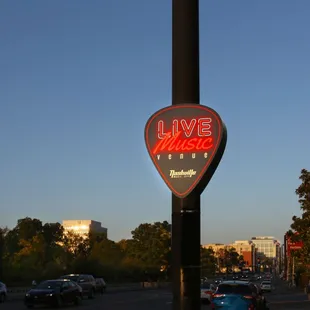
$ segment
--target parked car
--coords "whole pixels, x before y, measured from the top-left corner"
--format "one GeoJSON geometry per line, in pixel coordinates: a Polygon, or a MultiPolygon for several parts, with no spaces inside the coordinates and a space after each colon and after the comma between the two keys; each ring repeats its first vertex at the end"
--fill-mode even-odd
{"type": "Polygon", "coordinates": [[[7,296],[7,289],[6,285],[2,282],[0,282],[0,303],[2,303],[6,300],[7,296]]]}
{"type": "Polygon", "coordinates": [[[210,304],[211,302],[212,296],[214,293],[216,289],[216,287],[212,284],[208,282],[203,282],[201,285],[201,302],[206,304],[210,304]]]}
{"type": "Polygon", "coordinates": [[[79,304],[82,299],[82,289],[76,283],[66,279],[59,279],[55,280],[50,280],[44,281],[39,284],[34,288],[33,288],[26,293],[24,301],[25,305],[29,308],[36,306],[53,306],[58,307],[67,304],[72,303],[79,304]]]}
{"type": "Polygon", "coordinates": [[[96,291],[101,293],[102,294],[106,292],[106,283],[103,278],[97,278],[95,279],[96,283],[96,291]]]}
{"type": "Polygon", "coordinates": [[[219,309],[224,310],[232,309],[232,308],[240,310],[248,310],[252,309],[259,310],[268,310],[266,299],[262,295],[262,294],[254,284],[250,282],[240,281],[225,281],[219,285],[216,291],[213,296],[211,305],[211,309],[215,310],[219,309]]]}
{"type": "Polygon", "coordinates": [[[68,274],[70,275],[65,275],[60,278],[63,279],[68,279],[72,281],[77,283],[82,289],[83,293],[83,296],[87,296],[89,299],[93,299],[95,297],[96,289],[96,283],[95,279],[92,275],[84,274],[68,274]]]}

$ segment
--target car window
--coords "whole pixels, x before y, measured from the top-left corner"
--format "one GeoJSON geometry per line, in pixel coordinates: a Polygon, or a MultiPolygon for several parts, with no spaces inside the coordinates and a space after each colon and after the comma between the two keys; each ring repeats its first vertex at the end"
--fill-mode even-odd
{"type": "Polygon", "coordinates": [[[76,284],[74,282],[68,281],[70,282],[67,282],[70,288],[71,287],[76,287],[76,284]]]}
{"type": "Polygon", "coordinates": [[[65,275],[67,276],[62,276],[61,279],[66,279],[76,282],[79,280],[79,276],[73,275],[65,275]]]}
{"type": "Polygon", "coordinates": [[[64,289],[68,289],[69,287],[69,282],[63,282],[62,288],[63,287],[64,289]]]}
{"type": "Polygon", "coordinates": [[[36,289],[54,289],[58,288],[62,286],[62,281],[43,281],[45,282],[41,282],[38,286],[37,284],[36,289]]]}
{"type": "Polygon", "coordinates": [[[222,284],[218,286],[217,293],[224,294],[231,294],[250,295],[252,294],[252,290],[251,289],[248,285],[232,284],[222,284]]]}
{"type": "Polygon", "coordinates": [[[211,288],[211,284],[206,282],[205,282],[201,284],[201,289],[210,289],[211,288]]]}

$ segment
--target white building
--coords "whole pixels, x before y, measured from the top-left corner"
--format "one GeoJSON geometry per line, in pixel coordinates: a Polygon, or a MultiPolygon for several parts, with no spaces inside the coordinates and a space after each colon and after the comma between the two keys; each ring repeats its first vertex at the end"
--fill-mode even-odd
{"type": "Polygon", "coordinates": [[[257,253],[259,257],[260,254],[265,256],[268,258],[276,258],[278,253],[277,254],[277,249],[279,245],[278,241],[273,237],[271,236],[255,236],[257,237],[252,237],[251,242],[253,242],[254,243],[256,248],[257,248],[257,253]]]}
{"type": "Polygon", "coordinates": [[[82,235],[86,236],[90,232],[104,233],[107,237],[108,229],[106,228],[101,226],[101,222],[90,220],[63,220],[62,225],[64,228],[65,232],[67,231],[71,231],[80,235],[82,235]]]}

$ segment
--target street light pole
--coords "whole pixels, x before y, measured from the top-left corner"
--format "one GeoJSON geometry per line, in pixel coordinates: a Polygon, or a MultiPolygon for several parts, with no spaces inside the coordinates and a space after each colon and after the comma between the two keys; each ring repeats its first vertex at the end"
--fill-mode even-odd
{"type": "MultiPolygon", "coordinates": [[[[194,193],[184,198],[179,198],[172,193],[172,261],[173,283],[173,310],[200,310],[200,248],[201,244],[200,239],[200,195],[194,193]]],[[[172,104],[176,105],[185,103],[200,104],[199,65],[199,0],[172,0],[172,104]]]]}

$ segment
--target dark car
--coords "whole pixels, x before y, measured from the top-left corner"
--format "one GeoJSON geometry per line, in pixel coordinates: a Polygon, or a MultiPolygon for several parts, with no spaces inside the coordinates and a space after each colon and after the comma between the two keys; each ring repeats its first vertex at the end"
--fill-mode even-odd
{"type": "Polygon", "coordinates": [[[29,308],[31,308],[37,305],[39,306],[43,305],[48,306],[54,306],[56,307],[71,303],[79,304],[82,299],[82,289],[75,283],[69,280],[61,279],[56,280],[50,280],[44,281],[37,285],[37,286],[26,293],[24,301],[26,306],[29,308]]]}
{"type": "Polygon", "coordinates": [[[96,291],[101,293],[101,294],[105,293],[107,288],[106,287],[106,283],[103,278],[97,278],[95,279],[96,283],[96,291]]]}
{"type": "Polygon", "coordinates": [[[95,279],[92,275],[84,274],[68,274],[70,275],[65,275],[60,278],[63,279],[68,279],[74,282],[75,282],[81,287],[83,292],[83,296],[87,296],[90,300],[91,299],[95,297],[96,289],[96,283],[95,279]]]}
{"type": "Polygon", "coordinates": [[[240,281],[225,281],[219,285],[216,291],[213,296],[211,307],[211,309],[216,309],[227,310],[233,307],[239,310],[247,310],[251,309],[256,310],[267,310],[268,308],[266,302],[258,288],[254,284],[250,282],[240,281]]]}

